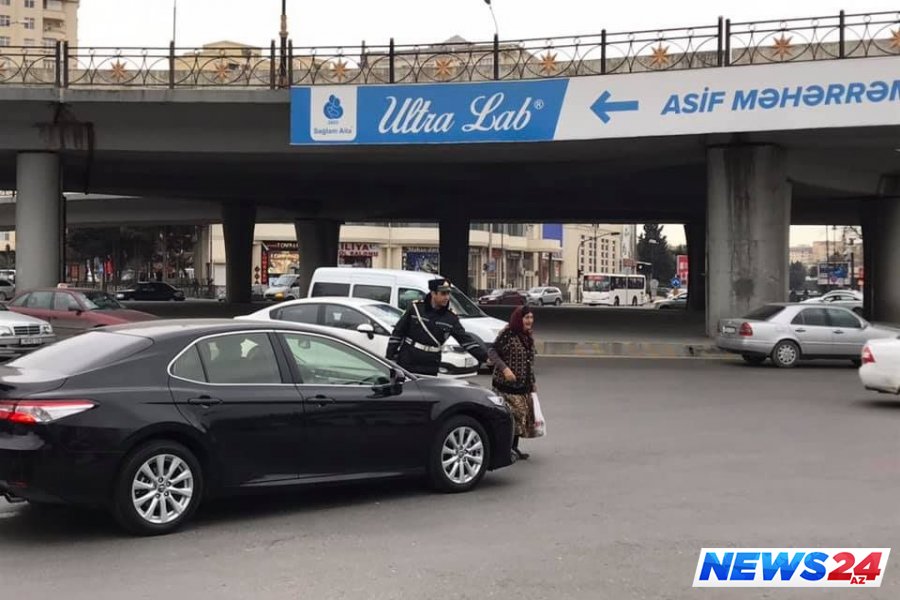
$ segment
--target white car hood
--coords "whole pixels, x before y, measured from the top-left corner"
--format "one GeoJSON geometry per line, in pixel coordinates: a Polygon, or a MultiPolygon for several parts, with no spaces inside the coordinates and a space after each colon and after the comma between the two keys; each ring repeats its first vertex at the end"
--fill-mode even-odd
{"type": "Polygon", "coordinates": [[[31,316],[10,311],[0,311],[0,326],[4,326],[30,324],[48,324],[48,322],[31,316]]]}

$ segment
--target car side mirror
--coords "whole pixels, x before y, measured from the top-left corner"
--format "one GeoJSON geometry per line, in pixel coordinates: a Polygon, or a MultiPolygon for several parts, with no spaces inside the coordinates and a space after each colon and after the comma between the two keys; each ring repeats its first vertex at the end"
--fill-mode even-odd
{"type": "Polygon", "coordinates": [[[389,372],[389,381],[382,383],[380,382],[372,387],[373,391],[382,396],[397,396],[401,394],[403,389],[403,384],[406,380],[405,374],[401,371],[392,367],[389,372]]]}
{"type": "Polygon", "coordinates": [[[367,334],[368,339],[372,340],[375,336],[375,329],[371,324],[365,323],[360,325],[356,328],[358,332],[367,334]]]}

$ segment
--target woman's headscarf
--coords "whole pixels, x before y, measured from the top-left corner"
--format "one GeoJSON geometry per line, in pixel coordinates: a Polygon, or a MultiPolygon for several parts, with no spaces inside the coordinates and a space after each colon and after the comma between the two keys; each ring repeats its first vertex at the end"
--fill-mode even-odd
{"type": "Polygon", "coordinates": [[[524,305],[515,309],[511,315],[508,327],[512,333],[516,335],[530,348],[533,344],[533,337],[531,331],[526,331],[524,324],[524,320],[525,316],[532,313],[531,307],[524,305]]]}

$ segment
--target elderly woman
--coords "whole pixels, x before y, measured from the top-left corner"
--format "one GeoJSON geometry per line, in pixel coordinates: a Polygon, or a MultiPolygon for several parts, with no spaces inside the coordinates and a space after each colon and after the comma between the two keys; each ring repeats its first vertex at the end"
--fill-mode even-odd
{"type": "Polygon", "coordinates": [[[534,368],[534,342],[532,334],[534,321],[534,315],[528,306],[520,306],[512,314],[508,326],[499,333],[489,354],[494,366],[492,385],[495,391],[502,396],[510,408],[515,420],[516,433],[512,451],[521,459],[526,459],[530,456],[518,449],[519,437],[534,437],[534,411],[532,393],[536,391],[534,368]]]}

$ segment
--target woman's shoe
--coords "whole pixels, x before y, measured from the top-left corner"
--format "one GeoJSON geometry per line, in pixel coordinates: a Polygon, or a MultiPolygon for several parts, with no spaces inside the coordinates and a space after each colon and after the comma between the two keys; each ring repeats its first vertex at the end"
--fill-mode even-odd
{"type": "Polygon", "coordinates": [[[519,460],[527,460],[530,456],[530,454],[522,452],[518,448],[514,448],[513,451],[517,456],[519,460]]]}

